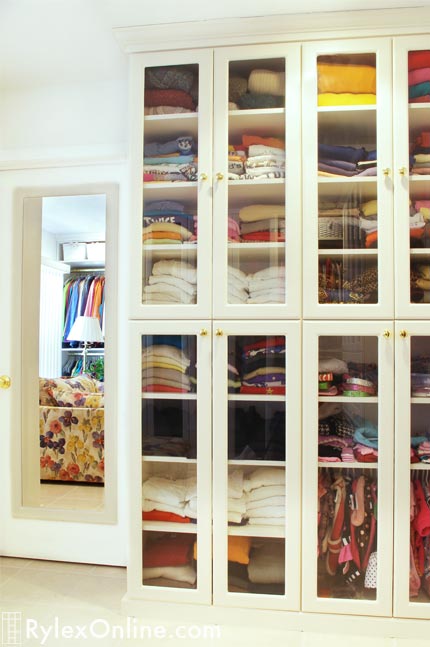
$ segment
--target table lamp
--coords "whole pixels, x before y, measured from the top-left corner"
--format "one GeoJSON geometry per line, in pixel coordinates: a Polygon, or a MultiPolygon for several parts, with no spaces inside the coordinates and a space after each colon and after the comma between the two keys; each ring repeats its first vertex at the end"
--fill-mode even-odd
{"type": "Polygon", "coordinates": [[[99,319],[95,317],[85,316],[78,316],[73,324],[67,339],[69,341],[78,341],[84,343],[83,352],[83,363],[82,372],[86,373],[86,364],[88,344],[92,342],[103,342],[103,336],[100,324],[99,319]]]}

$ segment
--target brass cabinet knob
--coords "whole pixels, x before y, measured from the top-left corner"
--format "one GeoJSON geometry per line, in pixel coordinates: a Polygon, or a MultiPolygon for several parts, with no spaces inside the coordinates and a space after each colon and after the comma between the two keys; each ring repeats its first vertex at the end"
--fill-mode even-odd
{"type": "Polygon", "coordinates": [[[208,334],[208,330],[204,328],[200,330],[200,335],[203,336],[207,336],[208,334]]]}
{"type": "Polygon", "coordinates": [[[399,169],[399,173],[401,176],[405,176],[407,173],[407,169],[406,167],[402,167],[399,169]]]}
{"type": "Polygon", "coordinates": [[[408,333],[407,332],[406,330],[401,330],[400,333],[400,337],[405,338],[406,338],[408,333]]]}
{"type": "Polygon", "coordinates": [[[11,385],[11,379],[10,377],[6,375],[2,375],[1,377],[0,375],[0,388],[5,389],[9,389],[11,385]]]}
{"type": "Polygon", "coordinates": [[[391,172],[391,169],[389,168],[384,168],[383,171],[384,176],[389,176],[391,172]]]}
{"type": "Polygon", "coordinates": [[[206,181],[208,179],[208,175],[207,174],[202,172],[199,177],[201,181],[206,181]]]}
{"type": "Polygon", "coordinates": [[[223,330],[218,328],[217,330],[216,328],[216,336],[223,336],[223,330]]]}
{"type": "Polygon", "coordinates": [[[216,177],[219,181],[223,180],[224,176],[224,174],[220,172],[218,172],[217,174],[216,172],[216,177]]]}
{"type": "Polygon", "coordinates": [[[383,337],[387,339],[390,338],[391,334],[390,330],[386,329],[383,333],[383,337]]]}

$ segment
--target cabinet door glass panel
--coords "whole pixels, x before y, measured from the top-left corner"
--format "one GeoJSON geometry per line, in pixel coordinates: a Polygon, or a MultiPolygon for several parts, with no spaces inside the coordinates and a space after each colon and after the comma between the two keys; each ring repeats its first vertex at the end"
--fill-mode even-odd
{"type": "Polygon", "coordinates": [[[411,445],[410,514],[410,562],[409,595],[411,602],[430,603],[430,423],[430,337],[424,336],[412,336],[411,341],[411,420],[410,441],[411,445]]]}
{"type": "MultiPolygon", "coordinates": [[[[409,197],[410,201],[409,222],[410,244],[410,268],[411,276],[410,303],[430,303],[430,50],[408,51],[408,86],[409,108],[409,174],[409,197]]],[[[406,168],[400,171],[406,174],[406,168]]]]}
{"type": "Polygon", "coordinates": [[[197,442],[196,337],[187,335],[142,335],[142,490],[143,584],[149,586],[197,588],[197,442]]]}
{"type": "Polygon", "coordinates": [[[228,591],[255,594],[285,595],[285,486],[285,435],[286,431],[285,412],[286,337],[282,336],[229,336],[228,347],[228,512],[228,591]]]}
{"type": "Polygon", "coordinates": [[[376,337],[319,337],[318,417],[318,597],[376,600],[377,548],[378,454],[378,376],[377,355],[378,342],[376,337]]]}
{"type": "Polygon", "coordinates": [[[350,54],[320,55],[317,60],[318,90],[318,244],[319,252],[318,275],[318,302],[322,304],[378,304],[378,216],[377,171],[376,54],[367,54],[350,54]]]}
{"type": "Polygon", "coordinates": [[[285,207],[285,59],[272,59],[231,61],[229,65],[228,159],[228,203],[227,216],[228,256],[228,304],[270,304],[285,303],[286,297],[285,280],[285,245],[288,216],[285,207]]]}
{"type": "Polygon", "coordinates": [[[143,164],[143,284],[142,303],[156,305],[195,304],[197,287],[197,183],[198,161],[198,97],[199,65],[178,65],[170,66],[146,67],[145,74],[143,164]]]}

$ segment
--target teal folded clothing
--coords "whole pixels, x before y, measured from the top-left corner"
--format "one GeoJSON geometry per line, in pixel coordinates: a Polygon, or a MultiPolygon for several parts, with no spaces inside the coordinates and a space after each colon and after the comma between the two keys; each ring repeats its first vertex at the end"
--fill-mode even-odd
{"type": "Polygon", "coordinates": [[[284,106],[284,98],[281,96],[277,96],[269,94],[263,94],[247,92],[237,99],[237,103],[241,109],[275,108],[282,107],[284,106]]]}
{"type": "Polygon", "coordinates": [[[188,93],[191,89],[195,75],[189,70],[182,68],[170,66],[163,67],[147,68],[146,71],[146,87],[153,89],[175,89],[182,90],[188,93]]]}
{"type": "Polygon", "coordinates": [[[418,97],[430,94],[430,81],[426,81],[409,87],[409,99],[418,98],[418,97]]]}
{"type": "Polygon", "coordinates": [[[194,160],[194,155],[177,155],[179,156],[165,157],[144,157],[144,164],[148,165],[149,164],[153,165],[160,164],[174,164],[176,165],[181,164],[192,163],[194,160]]]}
{"type": "Polygon", "coordinates": [[[355,442],[376,449],[378,448],[378,431],[373,425],[369,424],[365,426],[357,428],[354,433],[353,437],[355,442]]]}

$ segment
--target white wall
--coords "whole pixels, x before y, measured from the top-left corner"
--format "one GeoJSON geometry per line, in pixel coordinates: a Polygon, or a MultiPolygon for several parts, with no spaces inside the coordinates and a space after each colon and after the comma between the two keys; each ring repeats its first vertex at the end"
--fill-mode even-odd
{"type": "Polygon", "coordinates": [[[65,85],[56,85],[4,91],[0,99],[0,161],[33,159],[87,157],[103,159],[108,156],[125,156],[127,151],[128,106],[128,92],[127,79],[119,81],[74,83],[65,85]]]}

